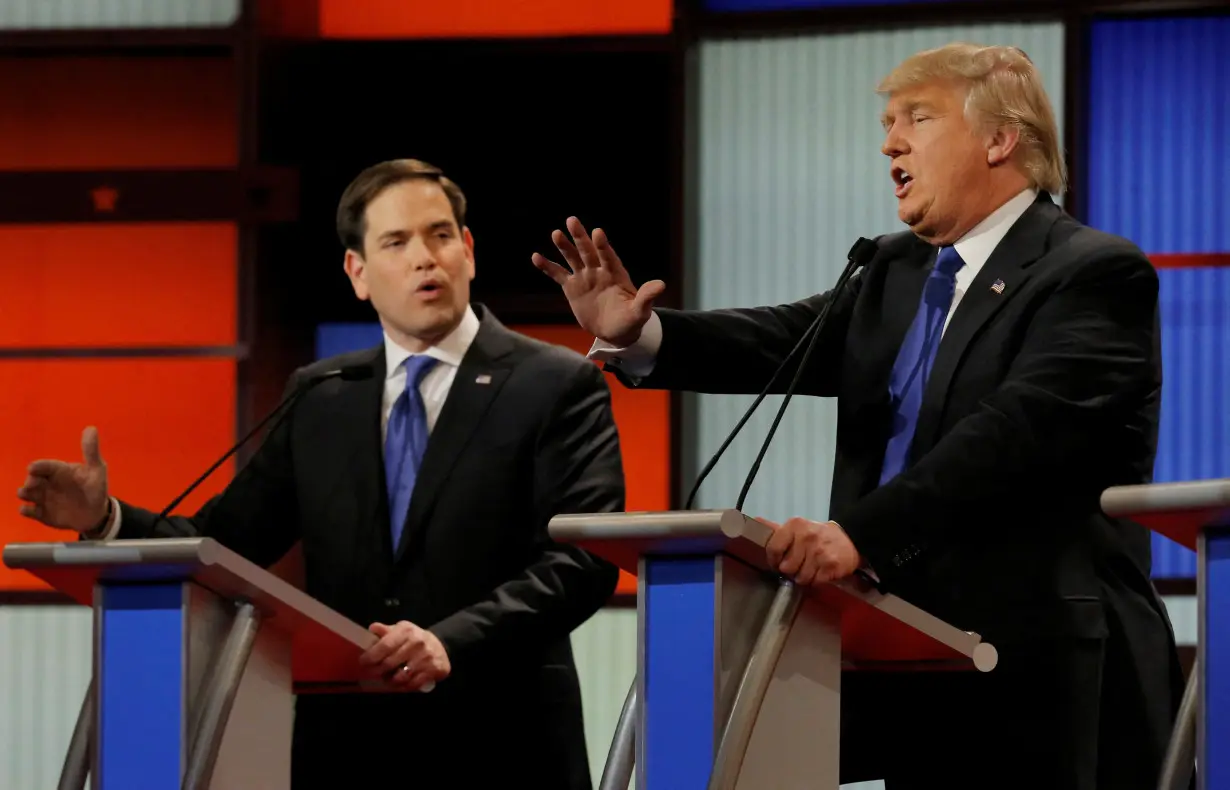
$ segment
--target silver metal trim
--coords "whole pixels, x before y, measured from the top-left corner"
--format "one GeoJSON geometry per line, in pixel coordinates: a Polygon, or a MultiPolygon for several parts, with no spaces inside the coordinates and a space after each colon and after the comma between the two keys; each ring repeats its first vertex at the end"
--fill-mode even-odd
{"type": "Polygon", "coordinates": [[[1192,510],[1223,507],[1230,509],[1230,478],[1166,483],[1143,484],[1111,487],[1103,491],[1100,500],[1101,509],[1109,516],[1130,516],[1153,512],[1171,510],[1192,510]]]}
{"type": "Polygon", "coordinates": [[[646,744],[646,690],[645,686],[646,670],[646,644],[647,560],[643,556],[638,560],[637,577],[637,670],[634,682],[639,703],[635,712],[635,726],[634,731],[635,747],[634,751],[637,758],[634,762],[636,776],[637,788],[642,790],[647,787],[645,766],[646,744]]]}
{"type": "Polygon", "coordinates": [[[72,734],[59,781],[56,790],[84,790],[90,771],[90,766],[95,712],[94,697],[95,681],[93,675],[86,690],[72,734]]]}
{"type": "MultiPolygon", "coordinates": [[[[1207,709],[1207,691],[1208,687],[1207,668],[1209,666],[1207,653],[1208,619],[1207,584],[1208,542],[1207,533],[1202,529],[1197,536],[1197,656],[1193,667],[1191,680],[1196,681],[1197,687],[1194,692],[1196,699],[1195,714],[1197,718],[1196,728],[1195,757],[1197,765],[1206,765],[1208,753],[1207,733],[1205,716],[1200,714],[1207,709]]],[[[1207,790],[1207,772],[1197,771],[1197,790],[1207,790]]],[[[1181,720],[1176,722],[1176,731],[1182,724],[1181,720]]],[[[1172,740],[1177,736],[1177,732],[1172,732],[1172,740]]],[[[1187,688],[1183,697],[1186,701],[1187,688]]]]}
{"type": "Polygon", "coordinates": [[[101,702],[103,670],[102,661],[103,619],[105,588],[102,584],[94,584],[91,603],[93,609],[92,618],[93,637],[92,642],[92,674],[95,700],[92,713],[92,748],[90,752],[90,775],[94,777],[93,785],[96,789],[102,786],[100,767],[100,757],[103,734],[101,702]]]}
{"type": "Polygon", "coordinates": [[[183,790],[208,790],[229,716],[260,626],[260,616],[255,606],[246,602],[239,605],[226,640],[217,658],[217,665],[211,671],[211,685],[205,689],[198,713],[199,727],[192,740],[187,769],[184,776],[183,790]]]}
{"type": "Polygon", "coordinates": [[[1195,767],[1196,733],[1199,718],[1197,712],[1198,708],[1199,688],[1198,676],[1199,664],[1193,665],[1189,679],[1184,692],[1176,721],[1165,755],[1159,786],[1160,790],[1187,790],[1195,767]]]}
{"type": "Polygon", "coordinates": [[[707,790],[734,790],[741,770],[757,717],[779,659],[803,599],[803,590],[788,580],[783,580],[779,585],[742,677],[732,710],[715,756],[714,767],[707,790]]]}
{"type": "Polygon", "coordinates": [[[638,686],[638,679],[634,678],[625,699],[612,740],[607,759],[599,784],[598,790],[628,790],[635,765],[635,741],[637,737],[636,721],[639,707],[638,686]]]}

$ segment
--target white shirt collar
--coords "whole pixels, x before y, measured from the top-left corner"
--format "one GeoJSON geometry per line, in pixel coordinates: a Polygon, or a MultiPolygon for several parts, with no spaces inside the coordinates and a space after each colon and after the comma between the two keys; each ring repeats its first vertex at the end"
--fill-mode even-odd
{"type": "MultiPolygon", "coordinates": [[[[437,344],[426,349],[422,354],[435,358],[444,364],[459,367],[470,346],[476,337],[480,327],[480,321],[471,306],[467,305],[465,312],[459,324],[437,344]]],[[[400,365],[413,354],[392,340],[386,331],[384,335],[384,344],[386,364],[386,378],[390,378],[399,373],[400,365]]]]}
{"type": "Polygon", "coordinates": [[[954,244],[956,250],[965,264],[964,268],[974,273],[982,267],[1010,229],[1035,201],[1038,193],[1035,188],[1028,188],[1015,196],[989,215],[954,244]]]}

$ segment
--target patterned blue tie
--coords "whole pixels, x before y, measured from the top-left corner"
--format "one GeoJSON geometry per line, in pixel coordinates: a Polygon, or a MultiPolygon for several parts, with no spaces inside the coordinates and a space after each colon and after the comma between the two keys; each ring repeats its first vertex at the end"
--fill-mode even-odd
{"type": "Polygon", "coordinates": [[[965,264],[954,247],[940,248],[935,265],[925,282],[918,310],[905,337],[892,370],[889,387],[893,411],[893,422],[880,477],[880,485],[887,483],[906,468],[924,392],[938,348],[945,319],[950,308],[955,290],[955,274],[965,264]]]}
{"type": "Polygon", "coordinates": [[[393,549],[397,550],[406,518],[413,488],[427,444],[428,434],[425,406],[419,390],[422,379],[438,360],[433,357],[418,355],[410,357],[403,363],[407,374],[405,388],[395,401],[388,420],[385,447],[385,465],[393,549]]]}

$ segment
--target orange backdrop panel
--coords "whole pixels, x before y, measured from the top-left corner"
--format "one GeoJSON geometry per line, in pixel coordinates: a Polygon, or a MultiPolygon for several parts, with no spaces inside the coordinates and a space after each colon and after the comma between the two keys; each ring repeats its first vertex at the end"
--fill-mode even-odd
{"type": "Polygon", "coordinates": [[[0,293],[8,295],[0,315],[0,347],[26,347],[140,345],[233,345],[237,337],[237,300],[236,227],[230,223],[169,223],[155,224],[0,226],[0,293]]]}
{"type": "MultiPolygon", "coordinates": [[[[671,459],[670,454],[670,396],[668,392],[628,389],[612,377],[607,376],[611,391],[613,412],[619,432],[627,490],[626,510],[631,511],[666,510],[670,508],[671,459]]],[[[570,348],[581,353],[587,353],[593,342],[593,337],[578,327],[556,326],[518,326],[517,331],[544,341],[570,348]]],[[[622,572],[617,593],[636,593],[636,578],[622,572]]]]}
{"type": "MultiPolygon", "coordinates": [[[[24,481],[28,464],[39,457],[79,461],[81,431],[90,424],[99,428],[101,453],[108,467],[110,490],[120,498],[158,511],[234,442],[236,365],[231,359],[188,359],[132,360],[63,359],[30,361],[0,361],[0,437],[0,480],[9,491],[8,506],[0,510],[0,545],[16,541],[57,542],[73,538],[71,534],[45,527],[18,514],[20,502],[13,493],[24,481]]],[[[221,490],[234,472],[229,462],[221,468],[178,508],[178,512],[192,512],[211,495],[221,490]]],[[[45,584],[24,572],[18,573],[0,564],[0,589],[43,589],[45,584]]]]}
{"type": "Polygon", "coordinates": [[[236,75],[229,58],[190,58],[116,57],[96,58],[46,57],[14,58],[0,58],[0,170],[61,170],[172,167],[234,167],[238,161],[238,128],[236,75]]]}
{"type": "Polygon", "coordinates": [[[672,0],[476,0],[319,0],[321,37],[334,38],[527,37],[576,35],[665,34],[671,31],[672,0]]]}

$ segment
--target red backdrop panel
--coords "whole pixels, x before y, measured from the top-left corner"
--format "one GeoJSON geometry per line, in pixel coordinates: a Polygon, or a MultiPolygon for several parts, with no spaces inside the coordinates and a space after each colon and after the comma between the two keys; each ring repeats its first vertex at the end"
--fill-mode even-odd
{"type": "MultiPolygon", "coordinates": [[[[28,464],[39,457],[79,461],[81,431],[90,424],[99,428],[101,453],[108,468],[110,490],[118,497],[158,511],[233,443],[235,419],[235,361],[227,359],[100,360],[96,359],[0,361],[0,433],[4,438],[0,451],[0,478],[9,489],[9,506],[0,511],[0,544],[16,541],[62,541],[72,534],[47,528],[19,515],[15,492],[25,479],[28,464]]],[[[234,469],[227,463],[181,505],[178,512],[190,512],[226,485],[234,469]]],[[[0,589],[42,589],[43,582],[0,565],[0,589]]]]}
{"type": "Polygon", "coordinates": [[[0,169],[17,170],[182,167],[233,167],[238,163],[238,108],[235,70],[229,58],[199,58],[109,57],[105,58],[35,57],[27,58],[0,58],[0,141],[0,169]]]}
{"type": "MultiPolygon", "coordinates": [[[[671,459],[670,452],[670,396],[668,392],[628,389],[608,375],[607,380],[611,388],[613,412],[619,432],[627,490],[626,510],[631,511],[667,510],[670,506],[671,459]]],[[[582,353],[587,353],[594,339],[578,327],[558,326],[517,326],[516,330],[544,341],[567,347],[582,353]]],[[[636,578],[626,573],[621,573],[618,593],[636,593],[636,578]]]]}
{"type": "Polygon", "coordinates": [[[0,347],[208,345],[233,345],[237,337],[237,300],[236,227],[230,223],[171,223],[155,224],[0,226],[0,293],[12,295],[0,313],[0,347]]]}
{"type": "Polygon", "coordinates": [[[439,2],[432,0],[319,0],[321,37],[330,38],[534,37],[587,35],[665,34],[671,31],[672,0],[461,0],[439,2]]]}

